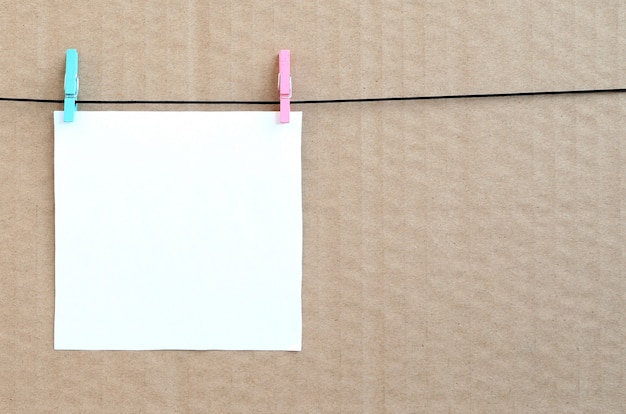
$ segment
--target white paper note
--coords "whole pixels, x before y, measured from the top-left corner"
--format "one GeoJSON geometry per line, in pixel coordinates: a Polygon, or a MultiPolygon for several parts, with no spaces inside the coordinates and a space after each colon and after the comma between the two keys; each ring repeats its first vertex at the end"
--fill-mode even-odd
{"type": "Polygon", "coordinates": [[[63,112],[55,112],[55,190],[56,288],[54,349],[113,350],[185,349],[264,350],[301,350],[302,215],[301,200],[301,112],[292,112],[290,124],[280,124],[276,112],[101,112],[79,111],[73,123],[63,123],[63,112]]]}

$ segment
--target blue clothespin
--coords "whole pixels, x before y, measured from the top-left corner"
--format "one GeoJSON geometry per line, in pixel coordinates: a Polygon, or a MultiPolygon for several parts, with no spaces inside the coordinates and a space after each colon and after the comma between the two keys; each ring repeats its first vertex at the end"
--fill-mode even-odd
{"type": "Polygon", "coordinates": [[[77,110],[77,104],[76,102],[79,90],[78,63],[78,54],[76,49],[68,49],[66,53],[66,69],[64,87],[65,94],[64,105],[64,122],[73,122],[75,113],[77,110]]]}

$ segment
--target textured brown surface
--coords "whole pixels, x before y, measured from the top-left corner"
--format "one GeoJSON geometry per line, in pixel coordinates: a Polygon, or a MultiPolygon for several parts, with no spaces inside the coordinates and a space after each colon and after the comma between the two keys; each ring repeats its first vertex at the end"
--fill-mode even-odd
{"type": "MultiPolygon", "coordinates": [[[[52,350],[54,299],[53,112],[62,105],[0,102],[0,412],[233,412],[476,413],[581,412],[622,413],[626,411],[626,94],[296,106],[303,111],[304,270],[303,291],[304,336],[302,353],[230,352],[56,352],[52,350]]],[[[276,54],[280,48],[291,48],[295,99],[422,95],[626,87],[626,4],[622,1],[367,1],[250,2],[212,1],[122,2],[0,1],[0,96],[62,98],[65,48],[76,47],[80,53],[81,99],[227,99],[275,100],[276,54]]],[[[188,110],[275,109],[270,107],[83,106],[79,110],[134,109],[188,110]]]]}

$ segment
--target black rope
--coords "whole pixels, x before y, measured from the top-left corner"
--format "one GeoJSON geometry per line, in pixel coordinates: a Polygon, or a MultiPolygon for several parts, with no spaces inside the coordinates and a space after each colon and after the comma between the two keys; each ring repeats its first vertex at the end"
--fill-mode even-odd
{"type": "MultiPolygon", "coordinates": [[[[615,88],[613,89],[600,89],[578,90],[523,92],[475,94],[447,95],[396,97],[364,98],[329,99],[311,100],[292,100],[290,104],[325,104],[348,103],[373,102],[404,101],[433,100],[462,99],[490,98],[505,97],[519,97],[549,95],[597,94],[604,93],[625,93],[626,89],[622,88],[615,88]]],[[[177,105],[277,105],[280,101],[234,101],[212,100],[187,101],[179,100],[79,100],[77,104],[96,104],[103,105],[112,104],[123,105],[136,104],[149,105],[154,104],[177,105]]],[[[0,101],[11,102],[50,103],[64,103],[62,99],[17,98],[4,97],[0,97],[0,101]]]]}

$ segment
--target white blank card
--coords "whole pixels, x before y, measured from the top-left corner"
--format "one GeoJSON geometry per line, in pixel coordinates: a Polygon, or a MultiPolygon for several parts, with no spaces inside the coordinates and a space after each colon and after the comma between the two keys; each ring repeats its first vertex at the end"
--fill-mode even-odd
{"type": "Polygon", "coordinates": [[[79,111],[73,123],[63,123],[63,112],[55,112],[55,195],[56,285],[54,349],[113,350],[184,349],[265,350],[301,350],[302,211],[301,198],[301,112],[292,112],[290,124],[279,124],[277,112],[101,112],[79,111]]]}

